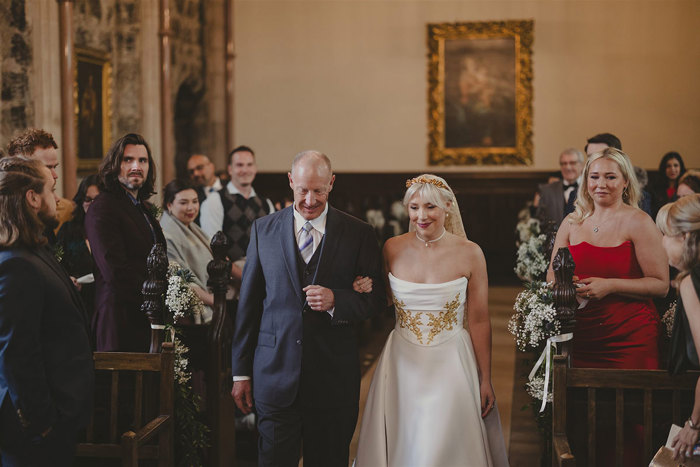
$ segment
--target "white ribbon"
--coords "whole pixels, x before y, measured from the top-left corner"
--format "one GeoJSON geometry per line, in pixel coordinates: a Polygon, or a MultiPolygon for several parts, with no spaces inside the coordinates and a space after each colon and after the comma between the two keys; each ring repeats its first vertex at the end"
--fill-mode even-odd
{"type": "MultiPolygon", "coordinates": [[[[149,326],[154,330],[164,330],[166,329],[166,325],[152,324],[149,326]]],[[[174,342],[175,334],[175,329],[172,327],[170,327],[171,342],[174,342]]]]}
{"type": "Polygon", "coordinates": [[[530,381],[534,378],[544,359],[546,359],[542,402],[540,410],[540,413],[544,411],[547,403],[547,397],[548,393],[551,358],[551,349],[553,346],[556,352],[556,343],[566,342],[573,338],[573,333],[560,334],[562,335],[553,336],[547,339],[545,347],[530,373],[528,377],[530,381]]]}

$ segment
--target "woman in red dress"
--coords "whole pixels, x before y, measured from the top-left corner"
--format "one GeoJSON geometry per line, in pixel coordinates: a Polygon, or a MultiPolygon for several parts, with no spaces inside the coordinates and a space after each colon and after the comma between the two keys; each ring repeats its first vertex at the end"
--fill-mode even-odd
{"type": "MultiPolygon", "coordinates": [[[[574,212],[566,217],[558,230],[553,252],[568,246],[576,264],[575,277],[579,299],[588,301],[577,313],[574,333],[572,363],[574,367],[595,368],[658,369],[658,315],[651,298],[665,296],[669,286],[668,265],[661,234],[650,217],[638,208],[640,189],[629,157],[621,151],[613,148],[607,148],[590,156],[585,166],[574,212]]],[[[638,465],[639,461],[631,457],[638,427],[629,427],[628,434],[632,438],[625,448],[625,464],[638,465]]],[[[597,450],[604,459],[611,459],[609,450],[602,446],[597,450]]],[[[547,280],[553,280],[553,272],[550,267],[547,280]]]]}

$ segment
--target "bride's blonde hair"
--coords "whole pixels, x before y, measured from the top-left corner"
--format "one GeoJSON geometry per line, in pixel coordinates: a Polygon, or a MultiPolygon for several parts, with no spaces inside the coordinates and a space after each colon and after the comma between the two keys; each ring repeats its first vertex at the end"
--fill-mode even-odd
{"type": "Polygon", "coordinates": [[[628,155],[616,148],[608,147],[601,151],[591,155],[586,162],[581,182],[578,189],[577,198],[574,205],[575,209],[572,215],[570,222],[579,224],[592,215],[595,209],[594,202],[588,190],[587,183],[591,165],[596,161],[600,159],[607,159],[616,163],[624,179],[627,183],[627,187],[623,192],[622,198],[624,203],[637,208],[641,197],[641,189],[632,164],[628,155]]]}
{"type": "MultiPolygon", "coordinates": [[[[466,232],[465,232],[456,198],[452,190],[444,179],[438,176],[431,174],[423,174],[406,181],[406,185],[407,189],[403,199],[404,206],[407,206],[411,199],[417,194],[424,201],[432,204],[446,211],[448,215],[445,220],[445,229],[449,232],[462,237],[466,238],[466,232]]],[[[411,224],[408,231],[414,231],[415,227],[411,224]]]]}

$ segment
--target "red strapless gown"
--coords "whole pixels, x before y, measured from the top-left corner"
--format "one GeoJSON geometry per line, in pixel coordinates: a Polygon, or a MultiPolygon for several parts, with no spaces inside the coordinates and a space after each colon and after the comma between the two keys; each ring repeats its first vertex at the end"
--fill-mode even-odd
{"type": "MultiPolygon", "coordinates": [[[[614,294],[599,300],[590,300],[584,309],[577,311],[573,345],[573,367],[586,368],[659,369],[658,343],[659,323],[658,315],[652,300],[638,300],[614,294]]],[[[568,246],[576,264],[575,273],[581,279],[589,277],[612,278],[642,278],[643,274],[637,261],[633,243],[628,240],[617,247],[598,247],[585,242],[568,246]]]]}

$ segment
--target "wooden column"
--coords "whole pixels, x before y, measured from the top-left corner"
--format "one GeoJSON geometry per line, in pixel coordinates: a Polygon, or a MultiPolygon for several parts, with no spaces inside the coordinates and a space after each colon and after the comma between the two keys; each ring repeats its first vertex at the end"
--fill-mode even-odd
{"type": "Polygon", "coordinates": [[[170,0],[160,0],[160,29],[159,34],[161,42],[160,47],[160,59],[161,63],[160,72],[161,98],[161,124],[162,176],[161,183],[166,183],[172,180],[175,175],[174,158],[174,143],[171,83],[171,47],[170,40],[172,32],[170,26],[170,0]]]}
{"type": "Polygon", "coordinates": [[[77,142],[76,131],[74,88],[75,71],[73,31],[73,0],[58,0],[59,12],[60,76],[61,80],[61,108],[62,146],[60,150],[62,154],[63,196],[71,199],[77,191],[77,159],[76,146],[77,142]]]}
{"type": "Polygon", "coordinates": [[[225,62],[225,123],[226,149],[227,153],[234,148],[234,61],[235,57],[234,38],[234,0],[224,0],[224,11],[225,17],[224,21],[225,43],[225,54],[224,58],[225,62]]]}

